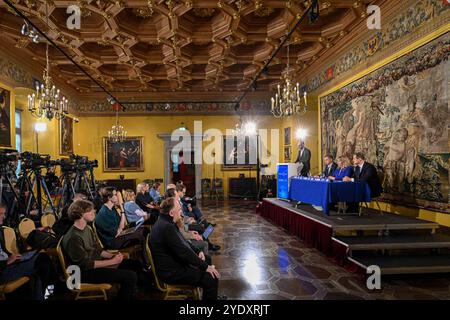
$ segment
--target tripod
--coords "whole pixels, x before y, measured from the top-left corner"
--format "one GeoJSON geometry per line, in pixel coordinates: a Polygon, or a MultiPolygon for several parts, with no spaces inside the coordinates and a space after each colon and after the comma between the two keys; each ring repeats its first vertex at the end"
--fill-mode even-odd
{"type": "Polygon", "coordinates": [[[68,204],[75,195],[75,190],[72,179],[73,172],[63,170],[63,174],[60,178],[62,187],[61,198],[61,199],[58,204],[58,212],[60,212],[61,207],[64,202],[64,205],[68,204]]]}
{"type": "MultiPolygon", "coordinates": [[[[78,170],[76,173],[74,181],[74,190],[79,191],[83,190],[88,192],[88,197],[92,200],[94,199],[94,195],[92,189],[91,191],[91,187],[90,182],[86,173],[84,170],[78,170]]],[[[94,185],[94,189],[95,191],[95,187],[94,185]]]]}
{"type": "Polygon", "coordinates": [[[28,190],[29,195],[25,211],[25,215],[29,216],[30,213],[34,204],[37,204],[37,208],[39,217],[43,216],[43,208],[44,206],[42,200],[43,196],[43,192],[46,199],[45,206],[49,204],[54,215],[57,216],[57,211],[55,207],[48,188],[45,181],[45,177],[41,173],[42,167],[36,167],[31,169],[23,168],[21,175],[21,179],[19,195],[20,203],[25,203],[26,197],[27,199],[26,193],[28,190]]]}
{"type": "Polygon", "coordinates": [[[5,224],[11,226],[17,225],[18,223],[17,219],[14,219],[15,215],[16,207],[19,202],[19,196],[14,188],[14,186],[11,180],[11,174],[14,174],[11,168],[10,169],[7,163],[4,164],[0,164],[0,204],[4,203],[7,205],[8,211],[6,214],[6,220],[5,224]]]}

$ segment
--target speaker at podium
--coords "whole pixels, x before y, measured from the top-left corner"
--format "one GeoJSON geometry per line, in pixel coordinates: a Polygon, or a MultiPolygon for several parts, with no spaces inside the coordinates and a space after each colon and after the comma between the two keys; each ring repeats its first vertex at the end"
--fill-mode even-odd
{"type": "Polygon", "coordinates": [[[299,163],[278,163],[277,166],[277,198],[284,200],[289,200],[290,178],[298,175],[299,163]]]}

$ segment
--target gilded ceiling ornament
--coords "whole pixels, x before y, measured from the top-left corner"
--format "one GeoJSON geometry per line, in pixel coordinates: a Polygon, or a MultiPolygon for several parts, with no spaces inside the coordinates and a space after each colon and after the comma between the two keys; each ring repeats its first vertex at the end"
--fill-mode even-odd
{"type": "Polygon", "coordinates": [[[254,15],[260,17],[264,17],[268,16],[274,12],[274,9],[270,7],[264,7],[260,6],[255,12],[254,10],[254,15]]]}
{"type": "Polygon", "coordinates": [[[134,8],[132,13],[138,17],[143,18],[147,18],[151,17],[153,13],[153,9],[149,7],[145,7],[141,8],[134,8]]]}
{"type": "Polygon", "coordinates": [[[202,18],[214,16],[213,15],[216,9],[212,8],[194,8],[193,11],[194,15],[198,17],[202,17],[202,18]]]}
{"type": "Polygon", "coordinates": [[[28,8],[32,9],[36,7],[36,1],[34,0],[25,0],[25,3],[28,8]]]}
{"type": "Polygon", "coordinates": [[[29,42],[29,38],[19,38],[16,43],[15,46],[15,47],[20,48],[25,48],[29,42]]]}
{"type": "Polygon", "coordinates": [[[103,39],[99,41],[98,40],[97,44],[103,46],[108,46],[109,44],[109,42],[105,39],[103,39]]]}

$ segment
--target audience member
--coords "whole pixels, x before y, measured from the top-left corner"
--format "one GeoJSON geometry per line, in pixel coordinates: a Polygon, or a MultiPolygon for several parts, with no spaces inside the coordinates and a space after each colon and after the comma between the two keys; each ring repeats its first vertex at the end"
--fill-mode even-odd
{"type": "Polygon", "coordinates": [[[130,225],[135,225],[137,221],[142,218],[146,220],[150,219],[150,214],[141,209],[135,202],[135,198],[136,198],[134,191],[130,189],[126,189],[124,193],[124,208],[127,220],[130,225]]]}
{"type": "Polygon", "coordinates": [[[73,224],[73,222],[68,216],[68,210],[71,204],[79,200],[87,200],[87,196],[86,193],[82,192],[77,192],[71,202],[65,205],[61,212],[61,216],[55,223],[52,227],[52,229],[58,238],[62,237],[69,229],[73,224]]]}
{"type": "Polygon", "coordinates": [[[184,239],[175,223],[181,218],[182,210],[179,202],[174,198],[167,198],[161,205],[161,215],[153,227],[150,241],[150,245],[155,262],[157,275],[167,284],[197,286],[203,288],[203,300],[214,300],[218,298],[218,280],[220,275],[213,265],[208,265],[205,261],[205,256],[203,252],[194,248],[184,239]]]}
{"type": "Polygon", "coordinates": [[[32,281],[30,282],[32,299],[40,300],[44,300],[47,286],[53,283],[52,275],[54,275],[55,271],[50,258],[44,253],[37,253],[30,258],[22,261],[22,255],[7,252],[5,245],[5,241],[2,227],[7,209],[5,204],[0,203],[0,284],[7,282],[13,281],[25,276],[31,277],[32,281]]]}
{"type": "Polygon", "coordinates": [[[162,197],[159,191],[160,185],[160,183],[159,182],[155,182],[152,186],[152,187],[149,192],[150,195],[155,203],[159,203],[162,199],[162,197]]]}
{"type": "Polygon", "coordinates": [[[68,213],[69,218],[73,221],[73,225],[63,238],[62,243],[63,251],[68,260],[68,264],[73,265],[78,265],[81,270],[81,282],[88,283],[116,283],[120,284],[120,289],[118,295],[119,299],[133,299],[136,293],[138,280],[137,273],[140,269],[140,264],[136,261],[125,259],[122,253],[111,253],[102,249],[99,245],[92,230],[86,225],[95,219],[95,213],[93,203],[85,200],[80,200],[73,203],[70,207],[68,213]]]}
{"type": "Polygon", "coordinates": [[[144,211],[150,214],[150,223],[153,224],[157,219],[159,214],[158,207],[154,202],[153,198],[150,196],[149,191],[149,186],[147,183],[143,182],[137,185],[137,191],[135,201],[138,206],[144,211]]]}
{"type": "Polygon", "coordinates": [[[144,238],[143,229],[140,228],[134,232],[122,235],[121,233],[125,228],[125,214],[119,215],[115,207],[118,202],[117,192],[115,188],[111,187],[106,187],[103,194],[104,205],[102,206],[95,219],[95,224],[99,237],[107,249],[118,249],[137,244],[142,243],[144,238]]]}

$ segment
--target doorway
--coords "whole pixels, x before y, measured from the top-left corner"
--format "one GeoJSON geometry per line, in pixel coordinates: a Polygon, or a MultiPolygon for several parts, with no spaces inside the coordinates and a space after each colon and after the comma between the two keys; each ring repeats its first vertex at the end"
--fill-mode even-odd
{"type": "MultiPolygon", "coordinates": [[[[184,163],[184,156],[181,150],[178,156],[175,160],[172,156],[170,162],[170,172],[171,182],[175,184],[181,180],[186,187],[186,196],[191,197],[196,196],[196,167],[194,163],[188,164],[184,163]]],[[[194,159],[194,153],[192,150],[191,155],[191,159],[194,159]]]]}

